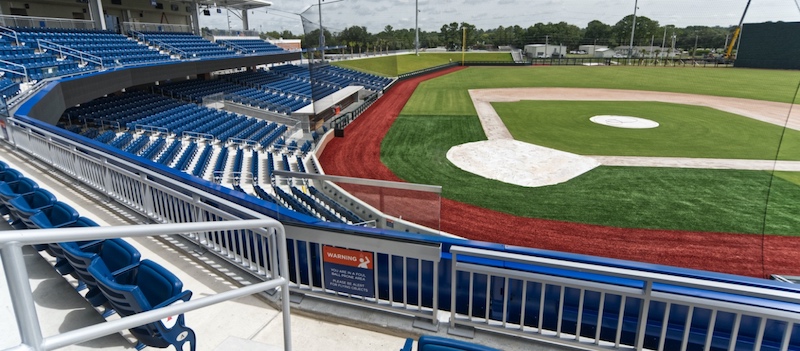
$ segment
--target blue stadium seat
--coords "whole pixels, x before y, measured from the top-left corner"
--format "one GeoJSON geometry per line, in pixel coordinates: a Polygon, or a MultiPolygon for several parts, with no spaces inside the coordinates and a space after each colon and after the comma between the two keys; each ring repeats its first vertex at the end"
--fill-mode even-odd
{"type": "MultiPolygon", "coordinates": [[[[62,275],[71,274],[74,270],[65,257],[62,249],[59,243],[49,243],[46,252],[57,259],[54,269],[62,275]]],[[[92,220],[85,217],[79,217],[76,221],[67,227],[95,227],[99,225],[92,220]]],[[[91,240],[89,241],[81,241],[75,243],[80,247],[97,244],[101,240],[91,240]]]]}
{"type": "MultiPolygon", "coordinates": [[[[89,273],[93,275],[101,291],[120,316],[127,316],[171,305],[179,301],[189,301],[192,294],[190,290],[183,291],[182,282],[173,274],[153,261],[143,260],[137,265],[112,273],[107,265],[101,260],[95,260],[88,268],[89,273]]],[[[196,340],[194,331],[185,325],[184,314],[130,329],[131,333],[137,338],[142,345],[163,348],[173,345],[176,350],[183,350],[184,343],[189,343],[192,351],[196,349],[196,340]]]]}
{"type": "Polygon", "coordinates": [[[6,215],[10,213],[10,211],[6,205],[11,199],[19,196],[31,194],[36,189],[38,189],[38,184],[29,178],[23,178],[18,181],[10,183],[0,183],[0,215],[6,215]]]}
{"type": "Polygon", "coordinates": [[[78,213],[74,208],[63,202],[57,201],[51,207],[45,208],[26,219],[22,218],[23,222],[31,229],[46,229],[66,227],[76,222],[79,217],[78,213]]]}
{"type": "Polygon", "coordinates": [[[84,297],[94,306],[99,306],[107,302],[106,298],[101,292],[97,286],[96,280],[87,270],[92,261],[97,260],[102,260],[109,270],[116,271],[138,263],[141,259],[141,255],[135,248],[125,241],[121,239],[108,239],[89,245],[80,246],[77,242],[71,242],[59,243],[65,257],[74,270],[72,274],[75,278],[84,283],[90,289],[84,297]]]}
{"type": "MultiPolygon", "coordinates": [[[[419,338],[416,350],[419,351],[501,351],[498,349],[472,343],[453,339],[435,336],[424,335],[419,338]]],[[[399,351],[410,351],[414,350],[413,345],[413,339],[410,338],[405,341],[404,347],[399,351]]]]}
{"type": "Polygon", "coordinates": [[[13,198],[6,203],[10,212],[10,216],[12,221],[11,225],[16,229],[27,229],[27,225],[22,221],[41,211],[54,205],[57,201],[56,196],[44,189],[39,188],[35,190],[30,194],[13,198]]]}

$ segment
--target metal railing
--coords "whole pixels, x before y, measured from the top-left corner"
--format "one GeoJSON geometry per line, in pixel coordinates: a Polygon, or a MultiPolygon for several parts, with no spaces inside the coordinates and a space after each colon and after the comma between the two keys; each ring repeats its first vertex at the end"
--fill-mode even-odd
{"type": "Polygon", "coordinates": [[[189,53],[181,49],[157,39],[147,38],[145,34],[139,33],[137,38],[144,41],[149,44],[154,44],[160,48],[168,50],[171,53],[176,54],[180,56],[180,58],[186,58],[191,56],[189,53]]]}
{"type": "Polygon", "coordinates": [[[8,27],[14,26],[14,27],[47,28],[85,29],[95,29],[95,22],[90,20],[82,20],[62,18],[39,17],[7,15],[0,15],[0,25],[8,27]]]}
{"type": "Polygon", "coordinates": [[[800,294],[708,280],[675,276],[638,270],[586,264],[474,248],[450,247],[452,256],[451,275],[453,292],[462,291],[462,295],[455,293],[451,294],[451,306],[460,306],[451,310],[450,329],[467,326],[578,346],[584,349],[606,350],[610,347],[659,350],[686,350],[690,340],[708,350],[714,343],[730,350],[737,348],[737,342],[752,342],[754,350],[760,350],[766,333],[780,334],[779,350],[787,350],[794,326],[800,319],[800,311],[796,304],[800,299],[800,294]],[[592,276],[592,281],[552,274],[556,270],[570,271],[592,276]],[[758,319],[758,330],[740,328],[744,319],[758,319]],[[713,297],[702,297],[701,292],[713,292],[713,297]],[[457,277],[466,275],[468,279],[458,281],[457,277]],[[765,329],[769,320],[771,331],[765,329]],[[745,307],[747,300],[754,305],[745,307]],[[467,304],[458,304],[459,299],[467,304]]]}
{"type": "Polygon", "coordinates": [[[291,338],[288,272],[283,268],[283,272],[278,272],[278,267],[288,267],[285,244],[274,246],[275,251],[272,257],[280,257],[271,278],[263,282],[174,305],[168,306],[106,322],[93,325],[55,335],[43,337],[30,285],[22,250],[22,246],[58,242],[104,239],[123,237],[139,237],[196,232],[224,231],[266,228],[270,228],[270,235],[276,243],[285,243],[285,234],[283,225],[271,218],[245,220],[152,225],[48,229],[17,231],[5,231],[0,238],[0,255],[22,343],[7,350],[52,350],[80,343],[142,325],[225,301],[278,288],[283,292],[282,308],[284,332],[284,350],[291,350],[291,338]]]}
{"type": "Polygon", "coordinates": [[[0,72],[5,72],[18,75],[23,77],[26,81],[30,80],[30,78],[27,71],[27,67],[23,65],[16,63],[4,60],[0,60],[0,64],[3,64],[9,66],[18,67],[22,69],[20,71],[6,68],[0,68],[0,72]]]}
{"type": "Polygon", "coordinates": [[[153,32],[182,32],[191,33],[194,31],[190,25],[170,24],[158,23],[136,22],[123,22],[122,27],[123,33],[127,34],[131,34],[131,32],[152,31],[153,32]]]}
{"type": "Polygon", "coordinates": [[[101,57],[62,45],[42,39],[37,39],[37,44],[40,49],[54,50],[63,58],[65,55],[79,59],[82,65],[88,62],[98,65],[101,69],[105,69],[103,61],[101,57]]]}
{"type": "Polygon", "coordinates": [[[19,45],[19,37],[18,33],[14,30],[5,26],[0,26],[0,36],[5,36],[13,39],[15,43],[19,45]]]}
{"type": "Polygon", "coordinates": [[[259,37],[259,32],[254,30],[237,30],[215,29],[211,29],[209,33],[215,37],[221,36],[222,37],[259,37]]]}

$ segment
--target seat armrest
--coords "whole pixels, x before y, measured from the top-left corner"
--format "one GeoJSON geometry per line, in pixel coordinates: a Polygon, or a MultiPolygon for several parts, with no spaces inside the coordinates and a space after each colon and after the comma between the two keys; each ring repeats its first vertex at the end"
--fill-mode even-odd
{"type": "Polygon", "coordinates": [[[153,307],[153,309],[155,309],[168,306],[180,300],[185,302],[190,300],[192,294],[192,290],[185,290],[178,294],[153,307]]]}
{"type": "Polygon", "coordinates": [[[413,347],[414,339],[410,338],[407,338],[402,349],[399,351],[412,351],[413,349],[413,347]]]}

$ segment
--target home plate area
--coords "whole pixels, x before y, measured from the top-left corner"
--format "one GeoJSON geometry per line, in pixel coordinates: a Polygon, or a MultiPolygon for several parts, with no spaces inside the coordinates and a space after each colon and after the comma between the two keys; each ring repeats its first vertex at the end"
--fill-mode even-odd
{"type": "Polygon", "coordinates": [[[601,164],[592,158],[510,139],[499,139],[467,143],[455,146],[448,151],[446,157],[456,166],[468,172],[490,179],[526,187],[537,187],[562,183],[591,170],[601,164]]]}

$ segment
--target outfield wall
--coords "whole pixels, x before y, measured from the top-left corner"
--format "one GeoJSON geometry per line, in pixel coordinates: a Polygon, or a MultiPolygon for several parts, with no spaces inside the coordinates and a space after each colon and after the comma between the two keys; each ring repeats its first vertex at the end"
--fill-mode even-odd
{"type": "Polygon", "coordinates": [[[775,23],[770,22],[766,23],[758,23],[744,24],[742,29],[740,46],[736,55],[735,67],[775,69],[800,69],[800,22],[793,22],[789,23],[781,22],[775,23]]]}

